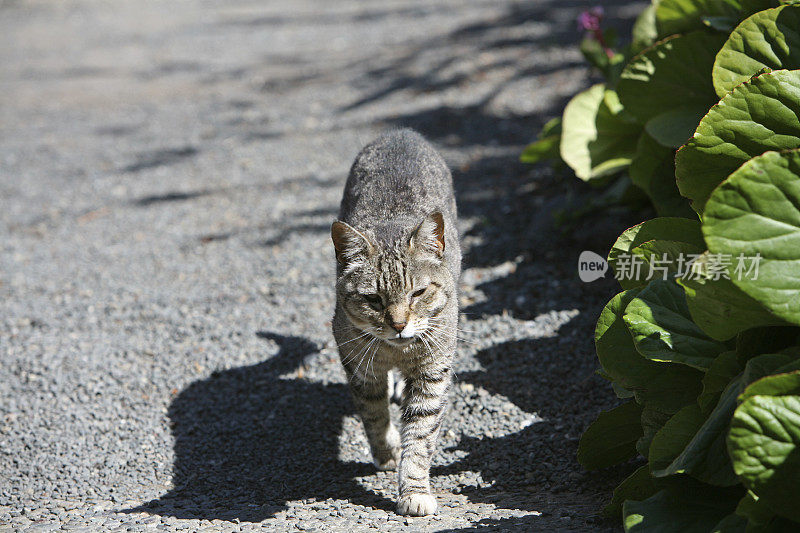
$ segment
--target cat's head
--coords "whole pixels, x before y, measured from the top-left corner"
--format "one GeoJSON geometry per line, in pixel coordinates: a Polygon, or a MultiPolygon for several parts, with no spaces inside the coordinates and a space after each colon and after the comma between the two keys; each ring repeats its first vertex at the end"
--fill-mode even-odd
{"type": "Polygon", "coordinates": [[[398,347],[410,345],[415,339],[433,336],[444,328],[441,314],[452,299],[456,298],[455,283],[444,259],[445,244],[443,215],[437,211],[404,231],[388,232],[391,238],[386,238],[386,227],[366,228],[361,232],[342,222],[333,222],[331,233],[340,267],[336,287],[338,299],[346,316],[355,327],[398,347]]]}

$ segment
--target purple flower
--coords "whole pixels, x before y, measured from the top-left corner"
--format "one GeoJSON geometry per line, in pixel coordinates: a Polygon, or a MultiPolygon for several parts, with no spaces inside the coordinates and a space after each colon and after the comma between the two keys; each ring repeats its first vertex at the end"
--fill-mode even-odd
{"type": "Polygon", "coordinates": [[[614,52],[606,43],[601,26],[604,13],[602,6],[596,6],[582,13],[578,18],[577,22],[580,29],[590,33],[594,38],[602,47],[606,54],[609,58],[613,57],[614,52]]]}
{"type": "Polygon", "coordinates": [[[595,32],[600,31],[601,23],[604,13],[602,6],[596,6],[580,14],[578,18],[578,24],[579,28],[586,31],[595,32]]]}

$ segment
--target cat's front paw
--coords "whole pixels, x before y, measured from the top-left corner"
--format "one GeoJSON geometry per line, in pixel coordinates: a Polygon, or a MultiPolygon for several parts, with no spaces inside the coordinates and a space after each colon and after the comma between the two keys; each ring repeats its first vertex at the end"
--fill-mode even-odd
{"type": "Polygon", "coordinates": [[[437,510],[437,505],[435,497],[431,494],[419,493],[412,493],[400,497],[397,503],[397,513],[402,515],[419,516],[423,516],[435,514],[437,510]]]}

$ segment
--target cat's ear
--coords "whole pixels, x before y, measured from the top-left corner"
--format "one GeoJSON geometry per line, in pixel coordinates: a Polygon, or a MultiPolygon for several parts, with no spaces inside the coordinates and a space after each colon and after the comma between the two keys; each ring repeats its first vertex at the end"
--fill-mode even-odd
{"type": "Polygon", "coordinates": [[[343,265],[347,265],[358,259],[371,253],[373,248],[367,237],[346,223],[340,221],[336,221],[332,224],[331,231],[331,236],[336,252],[336,260],[343,265]]]}
{"type": "Polygon", "coordinates": [[[444,228],[444,219],[442,213],[438,212],[434,212],[423,220],[413,233],[410,243],[411,250],[416,252],[420,251],[434,254],[438,258],[442,257],[445,249],[444,228]]]}

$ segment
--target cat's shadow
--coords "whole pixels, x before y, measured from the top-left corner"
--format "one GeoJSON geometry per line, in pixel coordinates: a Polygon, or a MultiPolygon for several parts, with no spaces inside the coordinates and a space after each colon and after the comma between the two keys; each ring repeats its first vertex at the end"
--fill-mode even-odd
{"type": "Polygon", "coordinates": [[[338,459],[338,439],[344,417],[355,412],[345,384],[324,385],[303,379],[280,378],[301,366],[305,357],[319,351],[319,347],[304,338],[259,331],[258,337],[278,344],[280,352],[262,363],[213,373],[209,378],[192,383],[171,402],[168,415],[174,439],[174,455],[173,488],[162,496],[126,512],[141,512],[187,519],[220,519],[228,521],[259,522],[285,509],[287,502],[308,499],[324,500],[334,498],[369,507],[393,510],[393,502],[361,486],[354,478],[375,473],[374,465],[367,462],[344,462],[338,459]]]}

